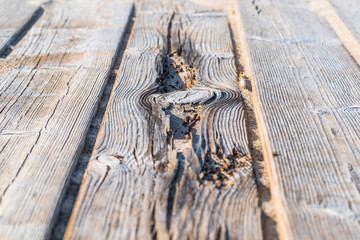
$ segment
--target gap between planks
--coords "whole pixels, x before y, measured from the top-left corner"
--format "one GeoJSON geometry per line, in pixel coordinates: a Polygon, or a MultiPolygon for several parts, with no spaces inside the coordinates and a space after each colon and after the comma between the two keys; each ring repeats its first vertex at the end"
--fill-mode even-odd
{"type": "Polygon", "coordinates": [[[24,0],[13,0],[15,1],[0,0],[0,7],[1,5],[0,14],[0,60],[7,57],[11,52],[14,47],[24,36],[27,32],[36,22],[40,18],[44,11],[42,7],[37,4],[29,4],[24,0]]]}
{"type": "Polygon", "coordinates": [[[60,206],[58,217],[54,225],[50,239],[55,240],[62,240],[64,237],[65,231],[69,221],[84,175],[86,169],[89,162],[89,160],[94,149],[95,142],[98,135],[99,129],[104,117],[116,77],[117,77],[119,68],[123,59],[124,52],[127,45],[134,22],[135,12],[135,6],[133,6],[127,23],[122,38],[119,43],[119,49],[115,58],[114,66],[112,67],[110,76],[101,98],[98,104],[98,107],[90,126],[88,133],[86,135],[84,149],[80,156],[74,171],[69,179],[69,183],[63,200],[61,200],[61,208],[60,206]]]}
{"type": "Polygon", "coordinates": [[[7,43],[0,49],[0,59],[3,58],[3,59],[10,55],[13,50],[20,41],[24,38],[27,33],[40,18],[43,14],[44,10],[40,5],[33,14],[21,28],[11,36],[7,43]]]}
{"type": "Polygon", "coordinates": [[[231,2],[231,8],[227,9],[229,21],[229,26],[232,38],[237,64],[239,83],[240,89],[242,93],[245,110],[246,125],[248,133],[249,147],[253,161],[254,176],[256,177],[256,184],[258,192],[259,204],[262,212],[261,216],[262,232],[262,236],[264,240],[273,240],[279,238],[277,230],[276,217],[276,212],[271,197],[269,174],[268,169],[264,160],[264,154],[266,155],[266,144],[264,141],[258,116],[256,114],[255,102],[256,98],[252,84],[251,79],[247,77],[246,70],[249,67],[244,59],[246,59],[246,51],[244,51],[245,42],[241,36],[242,26],[240,19],[238,4],[236,0],[231,2]]]}

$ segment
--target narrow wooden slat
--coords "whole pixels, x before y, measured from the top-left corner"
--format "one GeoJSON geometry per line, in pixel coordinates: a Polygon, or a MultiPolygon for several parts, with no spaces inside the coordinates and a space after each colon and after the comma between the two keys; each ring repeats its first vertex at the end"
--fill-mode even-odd
{"type": "Polygon", "coordinates": [[[310,4],[310,8],[326,19],[332,28],[349,52],[354,58],[356,62],[360,65],[360,25],[359,27],[360,17],[359,12],[360,6],[360,2],[356,0],[349,0],[345,1],[337,0],[308,0],[310,4]]]}
{"type": "Polygon", "coordinates": [[[310,10],[306,1],[285,1],[271,0],[253,1],[239,0],[238,5],[241,17],[244,60],[247,64],[248,74],[252,76],[256,94],[258,113],[265,144],[265,155],[270,176],[272,197],[275,204],[279,235],[283,239],[360,239],[359,217],[360,211],[360,134],[360,71],[359,67],[343,46],[326,21],[310,10]]]}
{"type": "Polygon", "coordinates": [[[137,14],[133,31],[99,134],[66,234],[64,239],[243,239],[261,239],[262,235],[256,187],[249,153],[241,94],[237,84],[237,78],[233,50],[226,14],[222,12],[209,12],[195,13],[196,9],[185,4],[172,7],[145,2],[142,9],[137,14]]]}
{"type": "Polygon", "coordinates": [[[83,146],[86,133],[112,66],[113,60],[131,11],[132,3],[122,3],[115,0],[106,1],[92,0],[85,4],[81,1],[58,1],[46,4],[44,15],[38,23],[31,28],[26,37],[7,58],[8,65],[13,67],[0,74],[0,214],[0,236],[4,239],[45,239],[50,231],[69,176],[83,146]]]}
{"type": "Polygon", "coordinates": [[[36,5],[27,4],[25,0],[14,0],[10,1],[6,0],[1,0],[0,3],[0,57],[7,48],[27,27],[42,11],[41,7],[36,5]]]}

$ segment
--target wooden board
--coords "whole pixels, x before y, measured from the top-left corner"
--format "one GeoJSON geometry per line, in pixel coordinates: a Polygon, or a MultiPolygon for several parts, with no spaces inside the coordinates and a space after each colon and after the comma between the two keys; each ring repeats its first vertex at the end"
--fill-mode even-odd
{"type": "Polygon", "coordinates": [[[30,4],[26,4],[26,0],[14,0],[10,1],[6,0],[0,0],[0,56],[4,54],[9,46],[13,44],[16,39],[21,36],[24,31],[41,15],[43,10],[40,6],[30,4]]]}
{"type": "Polygon", "coordinates": [[[238,7],[241,17],[244,60],[248,73],[252,78],[257,97],[257,108],[265,145],[265,154],[271,182],[271,192],[275,207],[279,234],[281,239],[360,239],[359,215],[360,211],[360,85],[360,69],[326,21],[310,10],[305,0],[296,1],[260,0],[255,1],[239,0],[238,7]]]}
{"type": "Polygon", "coordinates": [[[359,24],[360,20],[359,12],[360,6],[360,2],[356,0],[349,0],[345,1],[337,0],[308,0],[310,4],[310,9],[317,13],[327,21],[354,59],[360,66],[360,28],[359,24]]]}
{"type": "Polygon", "coordinates": [[[92,0],[85,4],[80,1],[61,1],[49,2],[43,6],[45,12],[40,21],[33,26],[27,35],[7,58],[7,70],[0,73],[0,236],[4,239],[44,239],[48,237],[66,186],[68,178],[83,146],[85,135],[110,72],[113,61],[132,8],[132,3],[122,3],[115,0],[106,1],[92,0]]]}
{"type": "Polygon", "coordinates": [[[91,159],[88,167],[64,239],[262,239],[260,216],[261,212],[258,206],[257,192],[248,147],[243,108],[240,91],[237,84],[237,75],[233,50],[226,14],[222,12],[201,11],[191,5],[181,4],[174,6],[145,2],[136,18],[133,31],[114,87],[91,159]]]}

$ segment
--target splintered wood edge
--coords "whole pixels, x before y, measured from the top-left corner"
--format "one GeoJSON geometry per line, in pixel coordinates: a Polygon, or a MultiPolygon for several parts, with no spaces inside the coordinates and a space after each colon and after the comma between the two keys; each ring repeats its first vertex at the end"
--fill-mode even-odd
{"type": "Polygon", "coordinates": [[[354,59],[360,67],[360,44],[353,34],[339,16],[336,12],[332,5],[326,0],[308,0],[310,10],[317,13],[321,17],[325,19],[341,41],[344,45],[347,50],[354,59]]]}
{"type": "Polygon", "coordinates": [[[285,204],[285,203],[281,197],[279,185],[280,182],[276,175],[276,167],[273,160],[271,148],[267,143],[270,142],[267,132],[264,125],[265,121],[261,111],[260,104],[257,97],[258,95],[258,88],[255,80],[255,76],[253,68],[251,62],[252,62],[251,57],[249,53],[249,49],[245,35],[242,16],[239,11],[240,7],[237,0],[233,1],[234,11],[235,14],[233,14],[234,18],[231,22],[236,29],[240,43],[239,49],[241,54],[239,59],[241,63],[244,67],[244,71],[246,75],[250,78],[252,86],[254,109],[255,116],[257,121],[263,150],[263,156],[267,172],[269,176],[271,197],[272,202],[276,211],[275,219],[276,223],[276,229],[280,239],[293,239],[292,235],[287,233],[286,229],[288,229],[291,227],[286,223],[290,222],[286,219],[285,209],[281,207],[285,204]]]}

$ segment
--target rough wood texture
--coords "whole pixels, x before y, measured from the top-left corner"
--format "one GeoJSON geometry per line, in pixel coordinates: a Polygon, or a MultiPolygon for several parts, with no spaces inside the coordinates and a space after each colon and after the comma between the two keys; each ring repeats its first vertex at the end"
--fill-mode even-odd
{"type": "Polygon", "coordinates": [[[132,7],[132,3],[121,3],[115,0],[104,1],[92,0],[85,4],[80,1],[62,1],[48,2],[44,7],[45,13],[37,24],[31,28],[26,37],[7,58],[8,69],[0,75],[0,233],[1,239],[45,239],[51,230],[51,226],[56,215],[58,203],[62,198],[64,186],[82,148],[84,137],[109,74],[116,51],[132,7]]]}
{"type": "Polygon", "coordinates": [[[256,188],[248,149],[244,118],[244,112],[238,85],[231,40],[226,15],[222,12],[194,11],[199,10],[187,2],[173,7],[146,2],[137,15],[132,35],[123,60],[97,141],[64,239],[252,239],[261,239],[262,235],[256,188]]]}
{"type": "Polygon", "coordinates": [[[310,10],[305,0],[296,1],[260,0],[238,0],[243,32],[245,62],[247,61],[257,95],[258,116],[262,127],[268,168],[270,173],[272,198],[275,204],[279,234],[282,239],[360,239],[359,215],[360,211],[360,134],[360,71],[359,67],[343,46],[326,21],[310,10]]]}
{"type": "Polygon", "coordinates": [[[13,1],[5,0],[0,0],[0,57],[18,36],[19,37],[22,33],[41,12],[42,10],[39,6],[28,4],[27,5],[25,0],[11,0],[13,1]]]}
{"type": "Polygon", "coordinates": [[[349,52],[354,58],[356,62],[360,65],[360,16],[359,12],[360,6],[360,2],[356,0],[349,0],[345,1],[339,0],[308,0],[310,4],[310,8],[326,19],[332,28],[349,52]]]}

